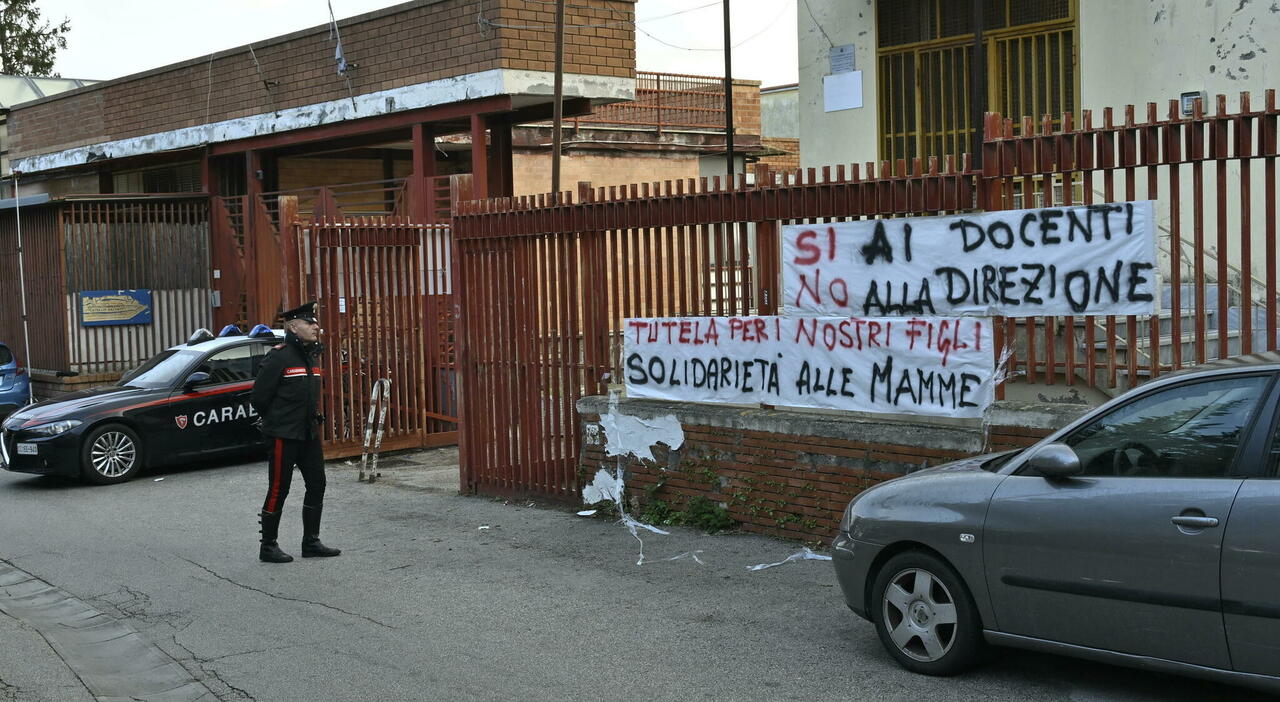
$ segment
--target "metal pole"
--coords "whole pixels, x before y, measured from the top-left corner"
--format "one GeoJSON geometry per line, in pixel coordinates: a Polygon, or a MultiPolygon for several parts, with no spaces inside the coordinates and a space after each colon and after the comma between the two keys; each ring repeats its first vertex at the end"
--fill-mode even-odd
{"type": "Polygon", "coordinates": [[[560,186],[560,166],[562,139],[561,135],[563,114],[562,102],[563,94],[564,23],[565,0],[556,0],[555,29],[554,103],[553,110],[553,127],[551,188],[553,195],[553,202],[559,202],[560,186]]]}
{"type": "Polygon", "coordinates": [[[725,99],[726,139],[726,150],[727,172],[729,181],[728,186],[732,188],[735,171],[734,138],[733,99],[733,85],[731,56],[732,52],[730,20],[730,0],[723,0],[723,21],[725,72],[724,83],[725,99]]]}
{"type": "Polygon", "coordinates": [[[17,241],[18,262],[21,305],[21,315],[23,330],[25,363],[30,370],[33,366],[29,343],[28,314],[26,297],[24,263],[23,244],[20,216],[20,201],[18,193],[18,187],[19,171],[13,171],[13,178],[15,221],[17,241]]]}
{"type": "Polygon", "coordinates": [[[982,162],[983,126],[987,100],[985,43],[983,38],[984,12],[984,0],[972,0],[972,22],[974,33],[973,54],[970,67],[971,101],[971,163],[973,168],[979,168],[982,162]]]}

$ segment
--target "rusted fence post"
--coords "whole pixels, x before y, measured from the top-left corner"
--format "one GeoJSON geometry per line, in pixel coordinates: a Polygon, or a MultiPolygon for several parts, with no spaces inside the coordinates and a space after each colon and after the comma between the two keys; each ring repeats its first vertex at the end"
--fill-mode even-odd
{"type": "MultiPolygon", "coordinates": [[[[780,288],[780,243],[778,221],[769,216],[768,207],[765,203],[768,194],[760,191],[760,211],[752,214],[756,217],[757,262],[758,266],[756,295],[758,315],[773,315],[777,313],[778,305],[778,292],[780,288]]],[[[755,167],[755,188],[759,191],[771,185],[772,172],[767,164],[757,163],[755,167]]]]}
{"type": "Polygon", "coordinates": [[[278,208],[282,255],[286,277],[282,309],[291,309],[301,304],[304,296],[302,271],[304,267],[299,242],[301,226],[298,216],[299,205],[297,196],[278,196],[278,208]]]}
{"type": "Polygon", "coordinates": [[[468,294],[469,277],[467,273],[465,252],[471,246],[470,242],[462,242],[452,235],[457,231],[456,219],[464,207],[462,203],[472,200],[473,178],[471,174],[457,174],[450,177],[450,266],[454,302],[455,336],[456,402],[458,420],[459,490],[466,495],[475,492],[476,478],[470,457],[475,449],[470,431],[468,389],[475,386],[470,382],[474,367],[469,351],[468,338],[469,319],[466,311],[469,303],[468,294]]]}

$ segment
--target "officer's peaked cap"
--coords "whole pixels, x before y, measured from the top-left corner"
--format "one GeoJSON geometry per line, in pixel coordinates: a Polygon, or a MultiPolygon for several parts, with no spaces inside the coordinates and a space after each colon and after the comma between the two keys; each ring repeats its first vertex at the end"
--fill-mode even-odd
{"type": "Polygon", "coordinates": [[[317,322],[316,309],[317,302],[312,301],[303,304],[295,308],[282,312],[280,316],[283,321],[287,321],[299,319],[311,322],[317,322]]]}

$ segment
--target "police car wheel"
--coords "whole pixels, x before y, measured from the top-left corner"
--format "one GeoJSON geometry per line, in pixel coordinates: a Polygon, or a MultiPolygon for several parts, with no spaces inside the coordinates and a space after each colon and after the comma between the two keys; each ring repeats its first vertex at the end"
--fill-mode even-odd
{"type": "Polygon", "coordinates": [[[118,424],[109,424],[95,428],[85,437],[81,453],[83,477],[89,482],[102,485],[124,482],[136,476],[140,470],[142,463],[142,447],[136,433],[128,427],[118,424]]]}

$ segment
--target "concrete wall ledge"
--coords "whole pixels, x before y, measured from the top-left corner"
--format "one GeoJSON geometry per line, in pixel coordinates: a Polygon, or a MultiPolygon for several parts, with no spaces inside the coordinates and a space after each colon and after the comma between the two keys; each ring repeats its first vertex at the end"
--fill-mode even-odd
{"type": "MultiPolygon", "coordinates": [[[[821,437],[976,453],[984,450],[983,420],[883,415],[837,411],[824,411],[789,408],[767,409],[746,406],[676,402],[659,400],[618,398],[616,408],[619,413],[645,418],[672,414],[683,424],[717,427],[735,431],[755,431],[786,435],[821,437]]],[[[1084,405],[1048,404],[1016,402],[996,402],[988,413],[988,425],[1014,427],[1036,430],[1055,430],[1076,419],[1091,408],[1084,405]]],[[[588,396],[578,400],[577,409],[583,417],[598,416],[609,413],[611,400],[605,396],[588,396]]]]}

